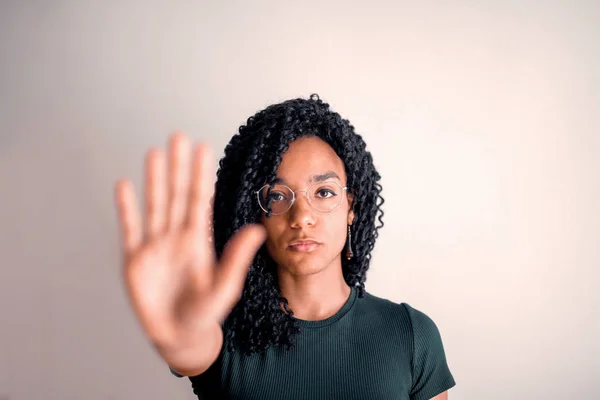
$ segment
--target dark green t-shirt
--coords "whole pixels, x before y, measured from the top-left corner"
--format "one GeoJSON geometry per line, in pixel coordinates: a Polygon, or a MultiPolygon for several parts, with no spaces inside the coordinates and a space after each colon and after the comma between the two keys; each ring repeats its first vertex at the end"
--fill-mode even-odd
{"type": "Polygon", "coordinates": [[[448,367],[442,342],[437,326],[428,316],[405,303],[398,304],[366,293],[362,299],[353,287],[346,303],[335,315],[320,321],[297,320],[304,331],[296,338],[296,346],[290,350],[271,348],[264,353],[247,356],[238,351],[229,354],[224,347],[217,361],[203,374],[190,378],[194,392],[202,399],[261,400],[361,399],[378,400],[423,400],[431,398],[455,385],[454,379],[448,367]]]}

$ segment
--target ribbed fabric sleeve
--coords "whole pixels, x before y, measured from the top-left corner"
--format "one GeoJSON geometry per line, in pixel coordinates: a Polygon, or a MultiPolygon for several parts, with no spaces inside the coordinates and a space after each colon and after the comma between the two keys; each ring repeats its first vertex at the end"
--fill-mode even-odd
{"type": "Polygon", "coordinates": [[[413,345],[412,356],[412,388],[410,394],[410,400],[426,400],[431,398],[456,385],[448,366],[440,333],[436,325],[432,319],[422,312],[413,308],[406,303],[402,303],[408,313],[412,327],[412,341],[413,345]]]}

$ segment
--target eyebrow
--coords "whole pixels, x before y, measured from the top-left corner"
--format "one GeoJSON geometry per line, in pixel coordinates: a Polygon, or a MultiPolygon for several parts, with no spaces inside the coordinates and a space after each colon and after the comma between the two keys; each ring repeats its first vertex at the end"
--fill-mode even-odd
{"type": "MultiPolygon", "coordinates": [[[[322,182],[332,178],[337,179],[341,182],[341,180],[337,174],[333,171],[329,171],[322,174],[319,174],[311,176],[310,181],[311,182],[322,182]]],[[[287,184],[287,181],[285,179],[278,177],[277,176],[273,182],[274,184],[281,183],[287,184]]]]}

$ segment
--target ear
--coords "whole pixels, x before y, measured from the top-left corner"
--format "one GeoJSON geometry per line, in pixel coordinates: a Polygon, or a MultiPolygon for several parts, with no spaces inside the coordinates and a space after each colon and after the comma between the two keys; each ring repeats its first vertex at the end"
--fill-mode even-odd
{"type": "Polygon", "coordinates": [[[354,196],[353,194],[348,193],[347,197],[348,199],[348,212],[347,223],[348,225],[352,225],[355,217],[355,214],[352,208],[352,207],[354,196]]]}

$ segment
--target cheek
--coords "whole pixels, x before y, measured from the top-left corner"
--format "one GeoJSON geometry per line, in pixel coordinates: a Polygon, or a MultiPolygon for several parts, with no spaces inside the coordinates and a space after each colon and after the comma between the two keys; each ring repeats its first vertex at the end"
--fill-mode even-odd
{"type": "Polygon", "coordinates": [[[340,253],[343,249],[346,243],[347,233],[347,226],[344,222],[343,224],[340,224],[340,228],[336,229],[335,235],[333,241],[334,244],[335,242],[335,250],[340,253]]]}
{"type": "Polygon", "coordinates": [[[278,250],[281,245],[281,241],[283,237],[285,237],[286,224],[285,221],[280,221],[280,219],[276,217],[272,217],[268,219],[264,216],[261,221],[267,232],[266,246],[270,253],[278,250]]]}
{"type": "Polygon", "coordinates": [[[334,218],[327,222],[326,226],[327,232],[327,243],[329,248],[333,251],[337,253],[341,252],[344,247],[346,243],[347,233],[347,221],[345,216],[341,215],[341,216],[334,218]]]}

